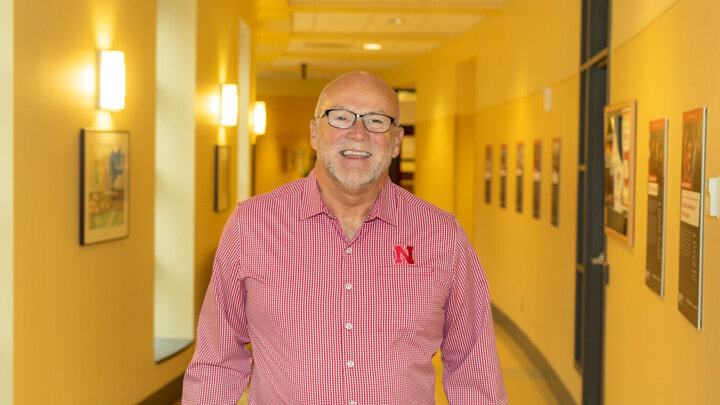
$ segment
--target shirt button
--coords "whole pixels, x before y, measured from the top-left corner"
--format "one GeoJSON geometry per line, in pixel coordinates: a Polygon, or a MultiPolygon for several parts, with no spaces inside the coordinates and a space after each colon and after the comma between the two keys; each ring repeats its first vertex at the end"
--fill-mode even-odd
{"type": "Polygon", "coordinates": [[[350,400],[349,405],[357,405],[357,402],[355,401],[351,401],[350,400]]]}
{"type": "Polygon", "coordinates": [[[351,290],[353,287],[351,283],[346,283],[345,286],[346,290],[351,290]]]}
{"type": "Polygon", "coordinates": [[[346,247],[345,253],[347,254],[351,254],[352,252],[352,247],[348,247],[347,249],[346,247]]]}
{"type": "Polygon", "coordinates": [[[350,323],[346,323],[345,326],[345,328],[349,330],[352,329],[353,325],[350,323]]]}
{"type": "Polygon", "coordinates": [[[354,361],[350,360],[346,363],[347,367],[351,368],[354,367],[354,361]]]}

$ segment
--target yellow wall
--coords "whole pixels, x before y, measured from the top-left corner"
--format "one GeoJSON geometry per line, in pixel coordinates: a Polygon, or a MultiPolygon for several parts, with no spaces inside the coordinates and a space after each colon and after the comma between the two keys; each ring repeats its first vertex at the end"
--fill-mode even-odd
{"type": "MultiPolygon", "coordinates": [[[[156,366],[153,359],[154,207],[155,185],[155,69],[156,5],[155,1],[69,1],[58,3],[35,0],[15,3],[14,22],[14,208],[14,401],[19,404],[52,403],[84,404],[137,403],[182,374],[192,354],[192,348],[156,366]],[[78,208],[79,130],[85,126],[130,131],[130,237],[85,247],[78,244],[78,208]],[[118,112],[98,112],[95,108],[94,73],[97,48],[111,48],[125,51],[127,74],[126,109],[118,112]]],[[[249,5],[220,0],[198,2],[197,85],[195,116],[197,138],[195,239],[197,280],[196,306],[198,310],[209,278],[212,256],[228,212],[213,213],[213,145],[234,142],[234,128],[221,133],[211,106],[222,82],[237,82],[238,18],[250,15],[249,5]]]]}
{"type": "Polygon", "coordinates": [[[399,68],[383,73],[394,85],[415,83],[418,102],[416,193],[446,210],[454,211],[471,234],[489,280],[493,303],[516,322],[545,356],[575,398],[580,399],[581,381],[573,363],[574,299],[574,249],[576,204],[578,104],[579,97],[580,3],[572,0],[537,2],[529,0],[508,0],[506,9],[484,21],[463,38],[399,68]],[[550,225],[550,173],[552,140],[562,136],[560,227],[550,225]],[[543,168],[540,221],[532,216],[532,184],[531,179],[532,145],[535,140],[542,140],[543,168]],[[522,214],[515,212],[515,156],[517,142],[525,142],[524,204],[522,214]],[[508,143],[507,209],[499,208],[499,146],[508,143]],[[484,151],[487,144],[493,145],[492,203],[484,204],[484,151]],[[552,111],[544,111],[542,92],[546,87],[552,91],[552,111]],[[465,88],[474,85],[474,92],[465,88]],[[468,126],[472,135],[467,139],[468,126]]]}
{"type": "Polygon", "coordinates": [[[475,101],[475,80],[476,62],[474,58],[461,62],[456,66],[455,95],[456,114],[455,123],[455,154],[454,158],[455,166],[455,204],[454,211],[460,222],[468,234],[469,238],[473,241],[474,216],[475,183],[474,179],[475,167],[475,101]]]}
{"type": "MultiPolygon", "coordinates": [[[[484,145],[493,145],[492,203],[484,204],[483,165],[477,165],[474,180],[476,185],[474,242],[489,278],[493,303],[511,317],[537,346],[579,403],[582,383],[573,365],[574,281],[579,93],[580,2],[568,0],[544,2],[508,0],[506,9],[488,19],[461,40],[384,74],[393,84],[414,83],[418,91],[418,169],[415,188],[420,196],[446,209],[465,206],[459,189],[465,180],[453,172],[454,122],[462,122],[464,113],[448,89],[459,80],[458,68],[469,58],[476,57],[475,136],[475,163],[484,162],[484,145]],[[560,227],[550,226],[550,171],[552,138],[562,137],[560,227]],[[542,140],[542,185],[540,221],[532,217],[530,167],[533,140],[542,140]],[[525,142],[524,213],[514,212],[516,142],[525,142]],[[499,145],[508,143],[508,209],[499,209],[499,145]],[[548,87],[552,94],[552,109],[544,111],[542,90],[548,87]]],[[[631,249],[614,239],[608,238],[608,259],[611,275],[606,298],[605,385],[606,403],[707,403],[720,397],[715,379],[720,372],[720,337],[716,323],[720,301],[713,292],[720,288],[720,253],[714,247],[720,239],[720,222],[706,216],[704,266],[703,331],[697,331],[677,310],[679,223],[679,155],[683,111],[702,106],[709,107],[706,175],[715,177],[720,173],[719,141],[713,129],[714,106],[720,102],[720,30],[716,22],[720,16],[720,4],[711,0],[615,2],[613,8],[613,39],[610,57],[610,104],[632,98],[638,99],[638,117],[635,245],[631,249]],[[641,169],[647,160],[648,121],[664,117],[670,118],[666,259],[666,297],[662,300],[644,285],[647,172],[641,169]]]]}
{"type": "MultiPolygon", "coordinates": [[[[236,128],[219,126],[219,97],[220,85],[224,83],[236,83],[238,24],[231,16],[238,15],[238,3],[221,0],[211,1],[198,1],[197,8],[198,21],[197,30],[197,53],[198,63],[196,73],[196,176],[195,227],[196,231],[195,254],[196,279],[195,284],[196,315],[199,313],[211,273],[211,265],[219,237],[218,230],[222,229],[230,211],[214,213],[214,145],[230,145],[234,152],[236,145],[236,128]]],[[[231,196],[235,195],[235,170],[233,165],[231,184],[231,196]]]]}
{"type": "Polygon", "coordinates": [[[717,293],[720,288],[720,254],[716,247],[720,241],[720,222],[705,215],[705,245],[703,285],[703,329],[699,331],[677,311],[679,270],[680,156],[682,136],[682,112],[702,106],[708,107],[706,176],[718,176],[720,172],[720,141],[716,124],[720,107],[720,28],[717,23],[720,16],[720,4],[714,0],[688,0],[676,2],[669,10],[658,9],[654,18],[644,18],[649,23],[639,28],[623,16],[639,12],[627,4],[617,4],[613,13],[614,30],[620,32],[637,31],[633,37],[614,39],[611,51],[610,102],[614,103],[633,98],[638,100],[635,205],[635,245],[630,248],[609,236],[607,251],[611,274],[607,289],[606,346],[606,403],[712,403],[720,397],[717,377],[720,373],[720,300],[717,293]],[[649,121],[665,117],[669,119],[668,151],[665,295],[662,299],[644,285],[647,216],[647,174],[649,121]]]}
{"type": "Polygon", "coordinates": [[[309,142],[309,124],[313,117],[317,97],[289,97],[267,96],[260,94],[258,99],[266,102],[267,114],[267,123],[266,134],[258,137],[255,146],[255,194],[265,193],[283,184],[303,177],[315,165],[311,157],[313,151],[309,142]]]}
{"type": "Polygon", "coordinates": [[[15,3],[15,205],[15,402],[19,404],[45,403],[129,403],[140,400],[178,374],[178,367],[155,367],[153,360],[153,266],[155,3],[151,1],[71,1],[59,3],[33,0],[15,3]],[[99,127],[130,131],[130,238],[89,246],[80,246],[78,242],[79,204],[78,194],[79,132],[82,127],[99,127]],[[112,113],[98,113],[94,107],[94,71],[96,52],[99,47],[125,50],[127,73],[126,110],[112,113]]]}

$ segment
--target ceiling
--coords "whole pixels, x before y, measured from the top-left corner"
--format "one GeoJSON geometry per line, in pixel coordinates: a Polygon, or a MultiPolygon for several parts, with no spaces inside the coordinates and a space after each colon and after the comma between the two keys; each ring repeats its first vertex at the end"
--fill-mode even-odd
{"type": "Polygon", "coordinates": [[[333,77],[340,73],[357,69],[376,71],[391,68],[410,58],[426,53],[453,39],[459,38],[467,31],[483,21],[487,16],[504,8],[505,0],[401,0],[379,1],[355,0],[254,0],[258,25],[255,37],[255,55],[258,76],[268,78],[301,78],[305,69],[306,78],[320,78],[333,77]],[[365,50],[362,45],[369,43],[381,44],[382,50],[365,50]]]}

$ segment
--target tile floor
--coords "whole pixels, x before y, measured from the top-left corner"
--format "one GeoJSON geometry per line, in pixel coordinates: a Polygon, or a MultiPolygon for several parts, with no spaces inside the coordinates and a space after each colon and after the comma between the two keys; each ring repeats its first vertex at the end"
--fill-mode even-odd
{"type": "MultiPolygon", "coordinates": [[[[558,403],[549,387],[538,370],[530,361],[524,352],[501,326],[496,325],[496,342],[509,401],[513,405],[554,405],[558,403]]],[[[436,405],[448,405],[439,380],[440,372],[439,356],[435,356],[435,363],[438,374],[438,382],[436,386],[436,405]]],[[[247,405],[247,391],[236,405],[247,405]]],[[[179,401],[173,405],[180,405],[179,401]]]]}

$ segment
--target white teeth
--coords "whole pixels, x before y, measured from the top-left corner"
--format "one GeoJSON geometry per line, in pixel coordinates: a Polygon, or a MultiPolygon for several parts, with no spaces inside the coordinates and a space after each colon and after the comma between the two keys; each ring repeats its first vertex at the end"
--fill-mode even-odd
{"type": "Polygon", "coordinates": [[[366,152],[355,151],[351,150],[344,150],[341,152],[343,156],[356,156],[369,157],[370,155],[370,153],[366,152]]]}

